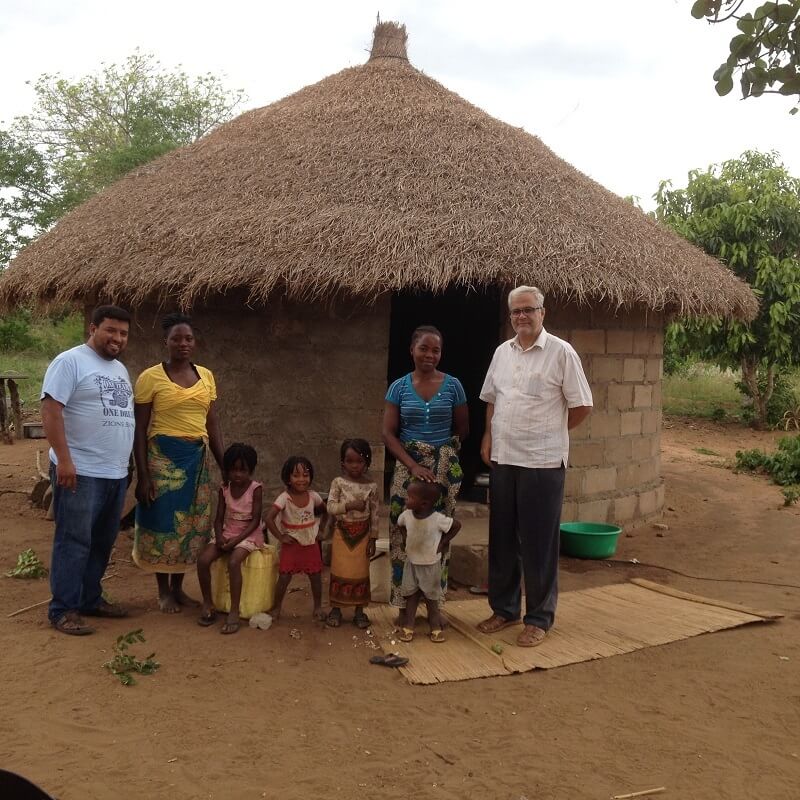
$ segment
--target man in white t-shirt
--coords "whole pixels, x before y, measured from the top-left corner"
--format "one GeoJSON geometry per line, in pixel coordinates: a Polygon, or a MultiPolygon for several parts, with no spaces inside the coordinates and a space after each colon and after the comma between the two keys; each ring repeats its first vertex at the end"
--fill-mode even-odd
{"type": "Polygon", "coordinates": [[[560,518],[569,445],[568,430],[580,424],[591,412],[592,396],[579,357],[570,344],[548,333],[543,326],[545,314],[543,293],[535,287],[519,286],[509,293],[508,301],[511,323],[517,336],[497,347],[479,397],[487,403],[486,427],[481,446],[482,459],[490,466],[489,601],[493,614],[477,626],[480,631],[491,634],[519,621],[521,610],[520,581],[524,577],[526,607],[523,630],[516,639],[519,646],[531,647],[540,644],[553,624],[557,601],[560,518]]]}
{"type": "Polygon", "coordinates": [[[55,532],[50,574],[52,598],[48,611],[49,620],[57,630],[70,635],[85,635],[95,632],[81,616],[116,617],[126,616],[124,609],[103,599],[101,584],[118,531],[127,486],[128,468],[134,433],[133,392],[127,369],[117,358],[127,345],[131,317],[128,311],[115,306],[100,306],[93,312],[87,342],[59,354],[49,365],[44,378],[41,397],[44,432],[50,444],[50,473],[53,490],[55,532]]]}

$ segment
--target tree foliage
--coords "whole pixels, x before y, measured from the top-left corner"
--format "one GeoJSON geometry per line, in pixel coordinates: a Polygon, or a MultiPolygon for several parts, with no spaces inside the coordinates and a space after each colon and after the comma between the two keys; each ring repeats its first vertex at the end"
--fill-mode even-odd
{"type": "MultiPolygon", "coordinates": [[[[767,93],[795,96],[800,102],[800,0],[786,0],[782,2],[766,2],[751,10],[746,10],[745,0],[695,0],[690,13],[697,19],[706,19],[713,24],[735,19],[739,33],[730,40],[730,54],[714,73],[716,91],[723,96],[731,92],[734,84],[734,75],[738,76],[743,97],[757,97],[767,93]]],[[[799,109],[796,105],[790,111],[793,115],[799,109]]]]}
{"type": "Polygon", "coordinates": [[[0,266],[8,261],[19,248],[50,226],[68,210],[133,169],[177,147],[191,143],[230,117],[243,98],[243,92],[227,90],[218,78],[210,74],[192,77],[183,71],[164,71],[153,55],[136,52],[119,65],[106,65],[98,72],[73,81],[58,75],[43,74],[33,84],[35,103],[31,114],[16,118],[9,129],[0,132],[0,266]]]}
{"type": "Polygon", "coordinates": [[[767,419],[767,408],[780,371],[800,362],[800,180],[791,176],[775,154],[747,151],[739,158],[706,169],[691,171],[686,189],[672,189],[670,182],[662,182],[656,195],[658,218],[689,240],[725,263],[754,289],[760,300],[759,315],[750,323],[719,319],[683,320],[674,331],[688,348],[723,368],[741,368],[743,385],[753,400],[757,418],[763,425],[767,419]]]}

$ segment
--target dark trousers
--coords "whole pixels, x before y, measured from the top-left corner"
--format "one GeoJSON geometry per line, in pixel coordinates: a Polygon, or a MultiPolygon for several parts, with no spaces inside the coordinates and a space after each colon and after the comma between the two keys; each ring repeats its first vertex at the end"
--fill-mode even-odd
{"type": "Polygon", "coordinates": [[[102,599],[101,581],[106,569],[120,526],[120,517],[126,493],[127,480],[97,478],[78,475],[75,492],[56,486],[56,467],[51,464],[50,473],[54,505],[55,533],[51,564],[50,581],[52,596],[48,612],[49,619],[54,623],[67,611],[88,611],[97,607],[102,599]]]}
{"type": "Polygon", "coordinates": [[[523,622],[548,630],[553,626],[558,593],[558,566],[560,531],[560,517],[564,491],[565,468],[531,468],[494,464],[490,476],[489,603],[494,613],[510,620],[519,618],[521,611],[521,582],[524,576],[526,608],[523,622]]]}

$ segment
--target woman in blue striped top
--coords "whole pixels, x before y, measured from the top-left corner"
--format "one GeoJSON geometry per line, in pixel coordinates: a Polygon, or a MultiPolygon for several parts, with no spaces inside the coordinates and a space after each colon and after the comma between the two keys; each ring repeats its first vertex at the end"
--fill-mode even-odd
{"type": "MultiPolygon", "coordinates": [[[[405,543],[402,530],[396,522],[404,509],[408,485],[413,479],[439,483],[444,491],[435,509],[452,518],[462,478],[462,472],[458,456],[461,441],[468,435],[469,427],[468,407],[465,392],[458,379],[437,369],[442,353],[442,335],[435,327],[426,325],[416,328],[412,335],[410,352],[414,363],[414,370],[393,382],[387,391],[383,425],[383,440],[387,449],[396,460],[390,493],[390,556],[392,563],[391,604],[401,608],[399,624],[404,624],[405,598],[399,593],[405,559],[405,543]]],[[[442,557],[442,589],[446,593],[449,552],[442,557]]]]}

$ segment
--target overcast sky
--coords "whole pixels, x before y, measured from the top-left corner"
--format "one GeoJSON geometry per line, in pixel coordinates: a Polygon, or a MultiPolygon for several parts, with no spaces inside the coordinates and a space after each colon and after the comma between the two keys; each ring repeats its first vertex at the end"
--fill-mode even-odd
{"type": "Polygon", "coordinates": [[[410,60],[416,67],[496,117],[537,135],[556,153],[616,193],[638,195],[647,208],[661,178],[685,186],[687,171],[736,156],[746,149],[777,150],[793,174],[800,176],[800,116],[789,116],[790,100],[774,96],[744,101],[716,96],[710,75],[727,54],[727,43],[735,32],[730,26],[711,26],[690,18],[691,0],[531,0],[527,2],[423,0],[270,3],[239,0],[137,0],[136,4],[89,0],[0,0],[0,119],[3,126],[32,107],[33,95],[26,82],[47,71],[75,78],[97,69],[102,62],[120,62],[137,47],[155,54],[166,68],[181,64],[187,71],[223,74],[229,86],[244,89],[249,97],[243,109],[266,105],[328,75],[367,60],[376,15],[407,24],[410,60]]]}

